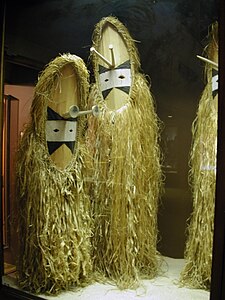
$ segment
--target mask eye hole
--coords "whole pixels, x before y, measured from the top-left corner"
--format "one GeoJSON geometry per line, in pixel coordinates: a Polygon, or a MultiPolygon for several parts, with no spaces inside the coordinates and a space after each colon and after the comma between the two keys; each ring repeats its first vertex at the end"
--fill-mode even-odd
{"type": "Polygon", "coordinates": [[[105,79],[105,82],[108,82],[109,80],[110,79],[105,79]]]}
{"type": "Polygon", "coordinates": [[[57,129],[52,130],[55,132],[59,132],[59,129],[55,128],[57,129]]]}
{"type": "Polygon", "coordinates": [[[123,79],[125,79],[125,76],[121,74],[122,75],[118,76],[118,78],[123,79]]]}
{"type": "Polygon", "coordinates": [[[73,132],[73,129],[70,129],[69,132],[73,132]]]}

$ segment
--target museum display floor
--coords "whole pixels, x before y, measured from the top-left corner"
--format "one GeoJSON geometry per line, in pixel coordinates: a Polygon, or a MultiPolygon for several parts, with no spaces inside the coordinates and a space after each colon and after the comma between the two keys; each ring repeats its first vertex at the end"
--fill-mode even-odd
{"type": "MultiPolygon", "coordinates": [[[[134,299],[147,300],[209,300],[210,293],[207,291],[196,289],[191,289],[184,287],[179,287],[178,282],[179,276],[185,262],[184,259],[176,259],[167,257],[163,257],[164,261],[162,267],[162,274],[151,280],[143,280],[141,286],[136,290],[126,290],[122,291],[117,289],[115,285],[95,283],[77,291],[72,291],[64,292],[57,296],[50,296],[40,295],[41,299],[58,300],[132,300],[134,299]]],[[[3,276],[3,284],[18,289],[15,277],[11,275],[9,276],[3,276]]]]}

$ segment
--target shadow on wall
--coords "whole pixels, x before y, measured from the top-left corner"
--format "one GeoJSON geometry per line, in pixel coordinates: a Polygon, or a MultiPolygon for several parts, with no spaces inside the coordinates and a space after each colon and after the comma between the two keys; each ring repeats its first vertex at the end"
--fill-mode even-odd
{"type": "Polygon", "coordinates": [[[191,194],[187,189],[166,188],[163,197],[162,195],[161,203],[159,207],[158,222],[159,232],[159,236],[160,240],[158,245],[158,249],[162,255],[163,255],[175,258],[183,258],[184,256],[185,243],[187,234],[187,221],[190,216],[192,209],[192,205],[191,194]]]}

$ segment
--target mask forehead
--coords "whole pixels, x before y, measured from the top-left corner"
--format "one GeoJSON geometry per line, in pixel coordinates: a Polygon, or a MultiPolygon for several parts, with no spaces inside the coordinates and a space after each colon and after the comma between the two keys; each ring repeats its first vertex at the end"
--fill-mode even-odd
{"type": "Polygon", "coordinates": [[[76,142],[77,128],[78,124],[77,120],[68,120],[63,117],[72,105],[78,105],[80,101],[80,97],[78,81],[77,74],[71,64],[67,64],[63,67],[62,67],[57,78],[56,88],[53,93],[51,101],[48,102],[47,114],[46,127],[45,131],[46,135],[46,140],[49,154],[51,159],[57,167],[63,169],[69,164],[72,159],[75,152],[76,142]]]}
{"type": "Polygon", "coordinates": [[[113,111],[116,111],[128,103],[129,99],[130,88],[132,84],[132,74],[130,60],[129,50],[120,31],[117,28],[117,27],[108,22],[104,26],[101,34],[101,38],[98,44],[97,51],[102,55],[109,61],[113,60],[112,59],[112,53],[109,46],[112,46],[115,65],[112,69],[98,57],[97,62],[98,67],[96,71],[97,80],[99,87],[99,89],[102,94],[106,107],[113,111]]]}

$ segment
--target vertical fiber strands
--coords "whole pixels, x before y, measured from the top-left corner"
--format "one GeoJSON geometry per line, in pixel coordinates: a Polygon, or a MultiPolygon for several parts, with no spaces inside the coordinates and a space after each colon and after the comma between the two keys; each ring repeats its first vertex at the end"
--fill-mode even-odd
{"type": "MultiPolygon", "coordinates": [[[[134,288],[138,286],[140,278],[152,278],[158,273],[159,257],[156,249],[157,241],[157,219],[158,199],[162,183],[162,177],[160,165],[160,153],[158,144],[159,122],[155,112],[154,102],[146,78],[138,70],[140,66],[137,50],[126,28],[116,18],[108,17],[102,20],[97,25],[93,35],[93,44],[97,50],[102,35],[102,31],[108,23],[116,28],[121,35],[127,47],[131,66],[132,82],[129,92],[126,97],[126,104],[119,108],[115,109],[107,107],[107,99],[104,99],[100,89],[98,74],[99,67],[97,57],[93,54],[93,64],[96,83],[92,85],[90,96],[90,102],[97,102],[102,112],[98,119],[90,117],[88,137],[90,147],[92,147],[94,160],[93,164],[94,170],[92,190],[94,195],[92,205],[94,227],[93,246],[93,262],[95,271],[116,283],[119,288],[134,288]]],[[[119,55],[116,43],[113,47],[115,51],[115,60],[119,55]]],[[[114,100],[119,102],[119,97],[114,100]]]]}
{"type": "Polygon", "coordinates": [[[85,173],[85,158],[87,154],[84,147],[84,136],[85,122],[83,118],[78,120],[75,149],[72,153],[72,159],[65,168],[57,167],[50,155],[46,139],[47,107],[55,102],[54,96],[57,89],[62,90],[63,69],[68,66],[73,72],[79,88],[78,94],[80,100],[78,104],[81,110],[86,108],[89,84],[89,76],[82,59],[74,55],[64,54],[52,60],[42,73],[36,86],[31,111],[31,120],[25,131],[19,147],[17,163],[17,178],[19,213],[19,225],[20,249],[18,265],[19,281],[21,287],[31,292],[56,294],[63,290],[70,288],[72,284],[79,285],[88,280],[92,267],[90,256],[90,238],[91,234],[89,208],[90,210],[89,198],[85,191],[84,179],[85,173]]]}
{"type": "MultiPolygon", "coordinates": [[[[190,159],[191,167],[190,176],[193,193],[193,210],[188,231],[188,238],[186,246],[185,257],[187,261],[184,270],[182,271],[180,280],[182,284],[195,288],[209,289],[211,282],[212,249],[213,237],[214,215],[215,188],[216,176],[216,158],[217,136],[217,106],[218,98],[215,85],[216,77],[213,77],[215,72],[210,64],[206,64],[205,71],[207,79],[207,83],[203,92],[200,100],[196,118],[193,123],[192,131],[193,137],[190,159]]],[[[218,26],[216,22],[211,28],[209,36],[209,44],[205,50],[204,55],[213,62],[218,63],[218,26]]]]}

